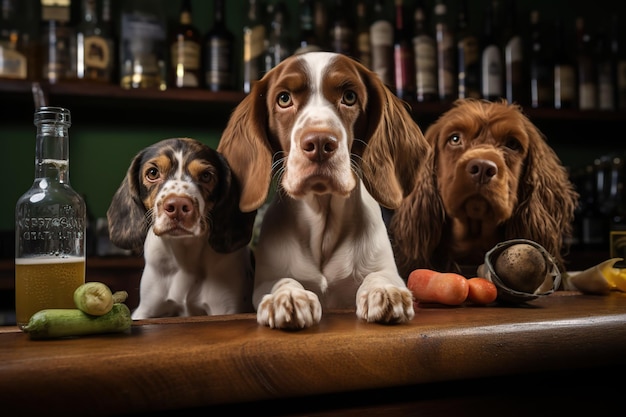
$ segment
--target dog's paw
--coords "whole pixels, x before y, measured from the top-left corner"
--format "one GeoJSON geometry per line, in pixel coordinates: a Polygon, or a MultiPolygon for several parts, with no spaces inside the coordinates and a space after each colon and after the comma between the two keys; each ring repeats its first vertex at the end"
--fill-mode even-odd
{"type": "Polygon", "coordinates": [[[414,317],[413,298],[412,293],[406,288],[399,287],[394,285],[385,285],[385,286],[366,289],[359,292],[357,300],[357,317],[369,322],[388,323],[403,323],[409,321],[414,317]]]}
{"type": "Polygon", "coordinates": [[[302,288],[289,288],[287,286],[277,289],[272,293],[264,296],[257,309],[257,321],[259,324],[279,329],[290,329],[295,330],[313,326],[321,321],[322,311],[322,306],[316,294],[302,288]]]}

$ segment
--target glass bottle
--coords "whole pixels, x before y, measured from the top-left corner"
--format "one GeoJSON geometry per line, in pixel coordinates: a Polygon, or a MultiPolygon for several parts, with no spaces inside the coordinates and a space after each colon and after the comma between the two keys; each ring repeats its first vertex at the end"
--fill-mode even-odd
{"type": "Polygon", "coordinates": [[[492,0],[490,0],[487,5],[484,12],[484,28],[481,55],[481,97],[488,100],[495,100],[504,97],[504,81],[503,54],[495,32],[495,13],[492,0]]]}
{"type": "Polygon", "coordinates": [[[467,0],[464,0],[461,4],[457,16],[456,44],[457,56],[457,89],[459,98],[480,98],[480,73],[479,58],[480,54],[479,39],[470,27],[467,0]]]}
{"type": "Polygon", "coordinates": [[[68,130],[71,124],[70,110],[58,107],[41,107],[35,112],[34,123],[37,128],[35,163],[35,177],[32,187],[17,200],[15,212],[15,284],[16,318],[18,327],[23,328],[36,311],[48,308],[75,308],[73,294],[76,288],[85,282],[86,208],[83,198],[71,187],[69,179],[69,137],[68,130]]]}
{"type": "Polygon", "coordinates": [[[76,67],[78,79],[83,79],[102,82],[110,82],[112,77],[114,47],[112,35],[108,31],[108,27],[100,22],[98,13],[96,0],[82,0],[82,19],[76,30],[77,48],[76,58],[77,62],[76,67]]]}
{"type": "Polygon", "coordinates": [[[578,100],[578,108],[581,110],[595,110],[597,107],[597,91],[596,72],[593,54],[592,53],[592,38],[586,27],[584,18],[579,16],[576,20],[576,34],[577,38],[576,42],[577,48],[576,52],[577,62],[577,78],[578,100]]]}
{"type": "Polygon", "coordinates": [[[614,63],[613,65],[615,85],[615,90],[614,94],[615,102],[615,109],[621,111],[626,110],[626,46],[620,24],[622,18],[614,14],[612,21],[611,49],[614,63]]]}
{"type": "Polygon", "coordinates": [[[372,70],[377,73],[384,84],[390,87],[395,85],[394,74],[394,49],[393,45],[394,39],[394,26],[386,15],[383,0],[376,0],[374,4],[374,10],[372,22],[370,26],[371,56],[372,70]]]}
{"type": "Polygon", "coordinates": [[[264,68],[263,64],[267,42],[266,29],[260,14],[261,9],[258,0],[249,0],[249,4],[247,16],[243,29],[243,89],[244,93],[249,93],[254,83],[260,79],[264,68]]]}
{"type": "Polygon", "coordinates": [[[41,14],[43,26],[41,31],[42,47],[42,78],[53,84],[61,80],[76,79],[76,41],[75,30],[70,24],[70,0],[59,0],[53,1],[41,0],[41,14]]]}
{"type": "Polygon", "coordinates": [[[369,23],[367,3],[365,0],[359,0],[357,4],[356,47],[356,57],[362,64],[371,69],[371,47],[369,27],[369,23]]]}
{"type": "Polygon", "coordinates": [[[233,32],[226,27],[225,0],[214,0],[214,14],[213,25],[206,34],[204,44],[204,63],[205,87],[212,91],[235,90],[235,77],[234,46],[235,38],[233,32]]]}
{"type": "Polygon", "coordinates": [[[120,83],[122,87],[127,89],[138,88],[157,88],[164,91],[167,87],[166,66],[165,62],[166,48],[166,23],[161,7],[161,2],[156,2],[152,0],[128,0],[123,3],[121,15],[121,30],[119,50],[120,54],[120,83]]]}
{"type": "Polygon", "coordinates": [[[454,54],[454,36],[449,24],[447,6],[445,0],[437,0],[434,10],[435,20],[435,30],[437,50],[438,97],[442,101],[452,101],[455,97],[455,82],[456,74],[454,54]]]}
{"type": "Polygon", "coordinates": [[[524,58],[524,42],[520,31],[517,24],[518,12],[516,0],[509,0],[508,7],[508,18],[507,33],[504,40],[505,94],[506,99],[510,103],[526,104],[527,101],[525,91],[527,90],[525,81],[524,58]]]}
{"type": "Polygon", "coordinates": [[[314,17],[315,9],[314,11],[315,2],[311,0],[300,0],[299,5],[299,21],[300,27],[299,44],[294,53],[297,54],[313,51],[318,51],[322,50],[320,40],[315,32],[314,17]]]}
{"type": "Polygon", "coordinates": [[[355,34],[353,29],[354,25],[351,18],[353,13],[346,0],[335,0],[333,19],[330,25],[330,47],[331,51],[353,57],[355,56],[355,34]]]}
{"type": "Polygon", "coordinates": [[[420,102],[430,102],[436,100],[437,96],[437,61],[436,42],[429,29],[427,12],[422,0],[416,3],[414,14],[414,26],[413,43],[415,66],[416,101],[420,102]]]}
{"type": "Polygon", "coordinates": [[[403,0],[395,0],[394,50],[395,86],[395,94],[400,98],[404,100],[415,100],[415,59],[413,53],[412,37],[406,19],[409,14],[406,12],[403,0]]]}
{"type": "Polygon", "coordinates": [[[196,88],[200,87],[201,75],[201,51],[202,47],[200,31],[193,25],[192,16],[191,0],[182,0],[178,25],[174,30],[173,35],[170,41],[170,70],[169,74],[170,86],[180,88],[196,88]]]}
{"type": "Polygon", "coordinates": [[[266,72],[277,65],[293,53],[292,40],[288,33],[289,20],[289,16],[287,7],[284,2],[280,1],[276,4],[268,8],[269,13],[272,17],[270,24],[270,28],[264,63],[264,71],[266,72]]]}
{"type": "Polygon", "coordinates": [[[609,35],[605,29],[601,28],[596,34],[595,49],[595,56],[597,83],[597,106],[599,110],[615,110],[615,83],[613,67],[614,63],[611,48],[611,43],[609,35]]]}
{"type": "Polygon", "coordinates": [[[17,24],[18,5],[17,0],[2,0],[0,20],[0,78],[25,79],[28,77],[28,55],[25,42],[25,34],[20,29],[17,24]]]}
{"type": "Polygon", "coordinates": [[[552,107],[554,94],[552,90],[554,85],[553,74],[553,65],[550,63],[546,40],[543,34],[543,29],[540,20],[539,10],[532,10],[530,16],[530,45],[529,57],[530,73],[530,103],[533,108],[547,108],[552,107]]]}
{"type": "Polygon", "coordinates": [[[571,39],[565,36],[564,29],[560,18],[557,18],[555,25],[556,32],[554,38],[554,107],[557,109],[572,109],[576,107],[576,74],[574,58],[570,46],[572,44],[571,39]]]}

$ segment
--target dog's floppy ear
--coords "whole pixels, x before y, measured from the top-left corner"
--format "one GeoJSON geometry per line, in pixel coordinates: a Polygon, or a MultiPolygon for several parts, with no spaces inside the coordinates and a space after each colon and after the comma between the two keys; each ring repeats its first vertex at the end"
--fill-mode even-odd
{"type": "Polygon", "coordinates": [[[552,148],[548,145],[545,137],[541,131],[524,116],[524,121],[530,140],[529,150],[519,187],[518,196],[519,203],[510,219],[506,225],[506,238],[510,239],[521,236],[533,240],[541,245],[556,258],[560,268],[564,267],[562,256],[565,252],[565,239],[572,236],[574,215],[579,196],[569,178],[567,171],[552,148]]]}
{"type": "Polygon", "coordinates": [[[227,253],[232,252],[248,244],[252,236],[256,210],[251,212],[242,212],[240,209],[240,187],[237,178],[233,175],[228,163],[221,153],[219,159],[221,163],[220,170],[220,183],[219,198],[212,210],[211,219],[211,230],[209,234],[209,242],[215,251],[223,253],[227,253]]]}
{"type": "Polygon", "coordinates": [[[363,66],[359,71],[367,87],[368,95],[368,104],[365,112],[361,117],[366,118],[367,130],[363,137],[356,137],[367,142],[362,157],[361,167],[365,184],[371,194],[382,206],[392,209],[399,207],[402,200],[413,188],[429,151],[429,147],[425,140],[421,130],[410,114],[408,105],[393,94],[389,90],[376,75],[363,66]]]}
{"type": "Polygon", "coordinates": [[[145,150],[136,155],[133,159],[122,182],[113,197],[107,212],[109,235],[111,242],[122,249],[129,249],[136,253],[142,251],[147,232],[150,226],[146,217],[146,210],[140,196],[140,188],[139,179],[142,160],[145,150]]]}
{"type": "Polygon", "coordinates": [[[425,135],[426,140],[433,146],[422,159],[423,168],[418,175],[414,187],[410,193],[402,202],[399,208],[394,212],[389,225],[390,236],[399,273],[406,280],[412,270],[419,268],[435,268],[433,261],[435,253],[441,242],[446,218],[445,210],[438,188],[436,177],[436,165],[437,155],[435,145],[439,129],[436,124],[430,126],[425,135]]]}
{"type": "Polygon", "coordinates": [[[267,87],[267,79],[257,82],[251,91],[234,110],[221,137],[217,149],[227,160],[234,175],[241,187],[241,196],[238,207],[244,212],[250,212],[256,210],[264,203],[269,191],[271,176],[272,152],[267,135],[267,123],[268,113],[265,98],[267,87]]]}

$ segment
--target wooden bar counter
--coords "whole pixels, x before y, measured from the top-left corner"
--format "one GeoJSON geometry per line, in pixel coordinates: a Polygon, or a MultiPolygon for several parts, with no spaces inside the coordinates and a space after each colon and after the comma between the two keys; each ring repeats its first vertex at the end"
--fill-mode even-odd
{"type": "Polygon", "coordinates": [[[559,292],[521,306],[459,306],[422,305],[409,324],[388,326],[357,321],[354,311],[326,312],[318,326],[293,333],[258,326],[253,314],[211,317],[153,319],[134,322],[130,333],[87,336],[70,339],[33,341],[14,326],[0,327],[0,406],[2,415],[86,416],[91,415],[220,415],[249,412],[253,415],[359,415],[504,415],[580,415],[586,411],[595,416],[621,405],[626,367],[626,294],[616,292],[606,296],[583,295],[576,292],[559,292]]]}

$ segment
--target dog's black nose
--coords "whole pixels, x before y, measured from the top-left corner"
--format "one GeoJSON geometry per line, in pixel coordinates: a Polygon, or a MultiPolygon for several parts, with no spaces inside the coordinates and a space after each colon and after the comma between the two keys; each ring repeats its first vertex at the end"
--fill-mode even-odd
{"type": "Polygon", "coordinates": [[[338,148],[338,144],[336,140],[328,135],[314,134],[309,134],[302,139],[301,146],[303,152],[309,160],[321,162],[331,157],[338,148]]]}
{"type": "Polygon", "coordinates": [[[169,218],[181,220],[193,214],[194,208],[193,202],[187,197],[173,196],[166,199],[163,206],[165,211],[169,218]]]}
{"type": "Polygon", "coordinates": [[[497,175],[498,171],[497,165],[493,162],[489,160],[483,159],[471,159],[466,166],[466,170],[473,180],[479,184],[485,184],[489,182],[493,177],[497,175]]]}

